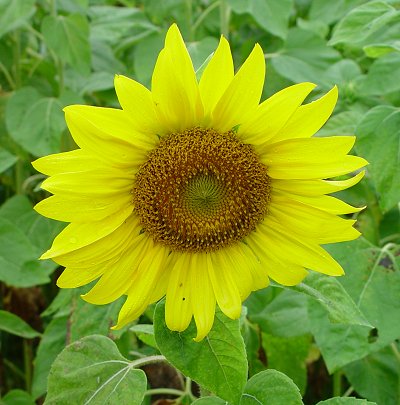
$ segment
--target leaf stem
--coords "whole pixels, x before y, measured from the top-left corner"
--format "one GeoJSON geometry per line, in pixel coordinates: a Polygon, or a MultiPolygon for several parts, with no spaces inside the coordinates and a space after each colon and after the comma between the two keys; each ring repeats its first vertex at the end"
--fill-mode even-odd
{"type": "Polygon", "coordinates": [[[137,368],[141,367],[145,365],[157,363],[161,362],[165,362],[166,360],[165,356],[161,355],[153,355],[155,356],[150,356],[132,361],[130,364],[130,367],[133,368],[137,368]]]}
{"type": "Polygon", "coordinates": [[[220,0],[220,29],[221,35],[222,35],[227,39],[229,39],[229,28],[230,16],[231,10],[227,0],[220,0]]]}
{"type": "Polygon", "coordinates": [[[215,9],[220,6],[220,0],[218,1],[216,1],[208,6],[201,14],[198,18],[193,25],[192,29],[193,35],[194,35],[196,31],[203,21],[208,15],[209,13],[215,9]]]}
{"type": "Polygon", "coordinates": [[[333,397],[340,397],[342,392],[342,375],[343,375],[342,371],[335,371],[333,375],[333,397]]]}
{"type": "Polygon", "coordinates": [[[391,345],[390,345],[393,352],[397,360],[400,364],[400,351],[399,351],[397,346],[395,342],[392,342],[391,345]]]}
{"type": "Polygon", "coordinates": [[[350,386],[345,392],[342,396],[343,397],[349,397],[350,395],[351,394],[352,394],[354,390],[353,386],[350,386]]]}
{"type": "Polygon", "coordinates": [[[169,395],[173,395],[179,397],[183,396],[186,394],[185,391],[169,388],[156,388],[154,389],[150,389],[145,392],[145,396],[157,395],[162,394],[169,395]]]}
{"type": "Polygon", "coordinates": [[[13,79],[10,73],[4,65],[0,62],[0,70],[3,74],[7,81],[11,89],[14,90],[16,87],[15,81],[13,79]]]}

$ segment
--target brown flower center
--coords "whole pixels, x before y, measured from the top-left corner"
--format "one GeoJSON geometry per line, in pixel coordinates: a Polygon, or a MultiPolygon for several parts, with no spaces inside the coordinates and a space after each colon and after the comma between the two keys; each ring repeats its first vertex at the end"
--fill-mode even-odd
{"type": "Polygon", "coordinates": [[[251,147],[240,142],[233,132],[221,134],[212,129],[195,128],[179,133],[175,133],[162,138],[158,146],[149,153],[148,159],[138,171],[133,192],[133,201],[142,226],[155,240],[168,246],[173,250],[190,252],[213,251],[238,241],[250,233],[265,216],[270,196],[270,179],[267,174],[267,169],[260,161],[251,147]]]}

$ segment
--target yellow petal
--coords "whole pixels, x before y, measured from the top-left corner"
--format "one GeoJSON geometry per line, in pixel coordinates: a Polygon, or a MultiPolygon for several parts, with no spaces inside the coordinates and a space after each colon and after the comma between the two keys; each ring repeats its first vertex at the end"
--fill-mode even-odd
{"type": "Polygon", "coordinates": [[[84,246],[80,248],[53,258],[54,261],[63,266],[74,268],[81,268],[92,267],[110,261],[116,261],[122,253],[126,251],[130,241],[136,238],[141,232],[141,227],[139,223],[139,217],[135,215],[131,215],[117,228],[109,234],[88,245],[84,246]]]}
{"type": "Polygon", "coordinates": [[[312,180],[301,180],[273,179],[272,184],[273,189],[303,196],[320,196],[320,195],[332,193],[344,190],[358,183],[365,175],[365,171],[361,171],[360,173],[346,180],[333,181],[316,179],[312,180]]]}
{"type": "Polygon", "coordinates": [[[262,92],[265,76],[265,61],[263,51],[257,43],[251,53],[234,77],[214,109],[212,119],[212,127],[221,132],[225,132],[240,124],[244,123],[250,114],[257,108],[262,92]]]}
{"type": "Polygon", "coordinates": [[[65,269],[57,280],[57,286],[61,288],[74,288],[82,286],[88,284],[102,275],[106,269],[105,266],[96,265],[91,267],[81,268],[70,268],[68,267],[65,269]]]}
{"type": "Polygon", "coordinates": [[[219,45],[204,71],[200,80],[199,88],[205,111],[205,116],[209,118],[214,108],[219,100],[234,77],[234,69],[232,57],[228,41],[223,37],[221,37],[219,45]]]}
{"type": "Polygon", "coordinates": [[[134,171],[125,171],[108,168],[97,168],[99,169],[79,172],[71,172],[56,174],[48,178],[41,184],[41,188],[55,194],[62,196],[83,198],[104,197],[125,198],[130,192],[134,183],[134,171]]]}
{"type": "Polygon", "coordinates": [[[261,103],[247,121],[240,126],[238,132],[238,137],[246,143],[255,144],[261,144],[274,137],[282,128],[294,113],[310,92],[314,89],[316,85],[312,83],[305,82],[291,86],[280,91],[261,103]]]}
{"type": "Polygon", "coordinates": [[[219,308],[220,308],[225,315],[232,319],[238,319],[241,313],[241,300],[239,291],[232,275],[229,261],[224,258],[223,254],[217,251],[218,252],[212,252],[207,255],[209,276],[219,308]]]}
{"type": "Polygon", "coordinates": [[[285,258],[290,263],[294,263],[303,267],[332,276],[339,276],[344,274],[342,267],[322,248],[318,245],[316,241],[307,241],[307,239],[298,237],[283,227],[279,224],[275,224],[273,228],[267,226],[263,222],[257,227],[258,232],[254,232],[251,236],[255,235],[277,258],[285,258]]]}
{"type": "Polygon", "coordinates": [[[169,329],[175,331],[184,331],[190,323],[193,314],[191,300],[192,292],[190,288],[189,273],[190,260],[191,254],[181,252],[177,252],[177,254],[171,253],[174,257],[175,262],[170,274],[166,296],[165,315],[165,320],[169,329]]]}
{"type": "Polygon", "coordinates": [[[306,238],[310,237],[318,243],[322,244],[352,240],[356,238],[361,234],[351,226],[357,221],[353,220],[347,220],[322,210],[283,196],[273,195],[272,199],[269,205],[269,210],[268,215],[265,220],[266,225],[272,220],[270,227],[274,227],[276,223],[280,224],[290,231],[306,238]]]}
{"type": "Polygon", "coordinates": [[[125,209],[118,212],[98,222],[82,223],[72,223],[67,226],[54,240],[51,248],[42,255],[40,259],[44,259],[53,258],[79,249],[107,236],[121,225],[130,215],[134,207],[130,206],[125,209]]]}
{"type": "Polygon", "coordinates": [[[327,94],[315,101],[299,107],[286,124],[276,135],[271,141],[275,142],[288,139],[299,138],[305,138],[310,137],[316,133],[325,123],[332,113],[337,101],[338,95],[338,90],[335,85],[327,94]]]}
{"type": "Polygon", "coordinates": [[[153,148],[156,143],[156,139],[136,131],[126,113],[121,110],[107,108],[75,105],[64,108],[66,121],[72,136],[79,147],[92,154],[98,159],[109,165],[126,168],[137,167],[146,160],[147,152],[153,148]]]}
{"type": "Polygon", "coordinates": [[[39,158],[32,163],[32,165],[36,170],[49,176],[61,173],[72,172],[78,172],[88,170],[88,168],[97,169],[106,167],[104,163],[98,160],[91,154],[81,149],[77,149],[72,151],[54,154],[39,158]]]}
{"type": "Polygon", "coordinates": [[[123,75],[116,75],[114,82],[115,89],[118,97],[119,102],[124,111],[133,123],[133,127],[139,132],[151,134],[162,134],[162,128],[159,123],[155,112],[155,108],[151,92],[141,84],[123,75]]]}
{"type": "Polygon", "coordinates": [[[61,221],[70,222],[82,222],[97,221],[109,216],[124,208],[132,204],[132,196],[128,193],[126,196],[117,199],[113,198],[69,198],[65,196],[61,197],[57,195],[53,196],[41,201],[35,206],[35,210],[42,215],[46,217],[61,221]]]}
{"type": "Polygon", "coordinates": [[[200,341],[208,334],[212,327],[215,315],[215,307],[216,301],[212,285],[208,273],[208,268],[209,264],[206,253],[197,253],[192,255],[190,277],[189,282],[192,293],[192,308],[197,330],[197,336],[193,339],[196,341],[200,341]]]}
{"type": "Polygon", "coordinates": [[[318,179],[343,175],[358,169],[368,163],[361,157],[346,155],[352,147],[356,137],[346,136],[338,136],[336,137],[297,139],[283,141],[270,145],[264,145],[257,147],[260,159],[268,168],[268,175],[273,178],[278,179],[318,179]]]}
{"type": "Polygon", "coordinates": [[[165,43],[165,47],[159,54],[154,70],[152,80],[152,91],[156,114],[165,132],[175,132],[194,127],[200,124],[204,116],[204,110],[202,105],[197,81],[192,63],[189,54],[176,24],[173,24],[167,32],[165,43]]]}
{"type": "Polygon", "coordinates": [[[161,245],[153,245],[149,250],[153,254],[146,254],[141,261],[137,270],[135,273],[135,277],[130,287],[126,293],[128,297],[120,311],[118,318],[118,324],[111,329],[119,329],[128,323],[131,322],[140,316],[151,302],[152,292],[164,268],[165,263],[170,250],[161,245]]]}

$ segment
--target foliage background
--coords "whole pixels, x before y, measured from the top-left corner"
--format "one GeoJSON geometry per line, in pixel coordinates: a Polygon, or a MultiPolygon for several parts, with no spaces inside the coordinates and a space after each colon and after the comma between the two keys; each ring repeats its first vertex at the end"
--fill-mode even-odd
{"type": "MultiPolygon", "coordinates": [[[[0,0],[0,309],[0,402],[7,405],[43,403],[48,389],[47,404],[87,403],[149,403],[170,394],[183,403],[190,403],[199,393],[197,385],[164,363],[144,366],[149,383],[138,368],[144,356],[157,356],[160,348],[171,363],[224,401],[214,397],[196,401],[200,404],[235,403],[252,404],[251,397],[273,404],[315,404],[333,396],[339,397],[320,404],[367,404],[392,405],[400,403],[400,355],[398,341],[400,337],[400,209],[400,3],[395,1],[327,0],[37,0],[0,0]],[[170,335],[162,324],[162,303],[146,312],[135,325],[118,332],[109,331],[122,302],[98,308],[84,302],[78,296],[86,289],[58,291],[55,281],[61,270],[53,262],[36,260],[64,225],[41,217],[32,210],[32,205],[47,196],[39,189],[43,176],[34,172],[29,162],[37,157],[75,148],[64,121],[62,107],[75,103],[119,107],[113,88],[113,76],[117,73],[129,76],[149,86],[156,57],[162,46],[165,33],[172,22],[178,22],[197,70],[216,47],[221,33],[230,39],[236,67],[241,65],[256,41],[263,47],[268,65],[263,99],[290,84],[308,80],[319,85],[308,102],[338,84],[340,97],[333,116],[317,136],[357,134],[355,152],[369,160],[366,178],[358,185],[340,195],[350,203],[368,208],[356,215],[363,238],[327,247],[348,273],[338,280],[312,274],[298,287],[282,289],[276,286],[254,293],[246,303],[240,326],[246,346],[250,381],[233,374],[230,382],[246,392],[239,398],[228,390],[221,377],[229,368],[247,369],[242,363],[244,353],[235,355],[228,344],[240,345],[239,322],[231,324],[221,314],[219,323],[233,328],[231,334],[222,334],[223,345],[217,349],[217,359],[225,358],[209,381],[210,366],[193,370],[193,363],[199,361],[188,337],[186,357],[182,357],[176,345],[176,336],[170,335]],[[73,373],[101,359],[105,362],[119,360],[125,369],[94,367],[89,374],[73,373]],[[82,392],[82,380],[88,385],[87,390],[96,389],[96,378],[111,382],[94,397],[82,392]],[[63,380],[67,365],[72,366],[71,379],[63,380]],[[50,369],[57,356],[69,343],[74,343],[58,357],[50,374],[50,369]],[[154,339],[153,320],[162,338],[154,339]],[[87,351],[84,359],[76,355],[83,346],[87,351]]],[[[215,361],[202,352],[206,361],[215,361]]]]}

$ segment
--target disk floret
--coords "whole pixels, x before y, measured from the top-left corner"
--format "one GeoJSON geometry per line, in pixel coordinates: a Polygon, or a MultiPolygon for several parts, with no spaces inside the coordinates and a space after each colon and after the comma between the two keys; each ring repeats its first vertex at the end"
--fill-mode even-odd
{"type": "Polygon", "coordinates": [[[252,231],[265,215],[270,195],[270,182],[265,165],[261,163],[250,145],[242,144],[232,132],[221,134],[212,129],[193,128],[179,133],[170,134],[162,138],[158,146],[149,153],[147,160],[138,171],[133,191],[133,200],[136,211],[140,218],[142,227],[157,241],[167,245],[173,250],[193,252],[212,251],[231,244],[240,240],[252,231]]]}

